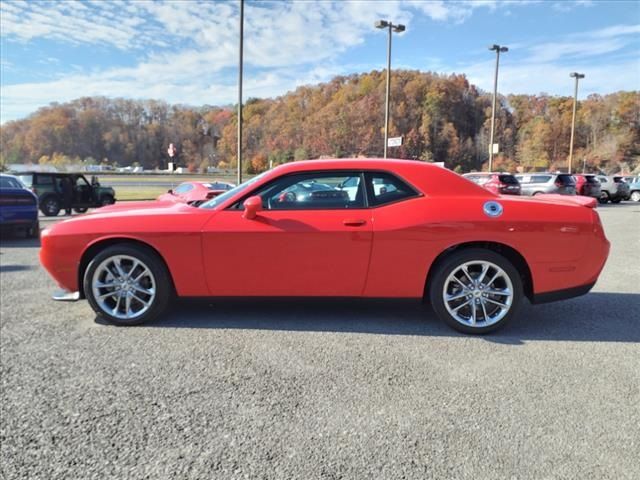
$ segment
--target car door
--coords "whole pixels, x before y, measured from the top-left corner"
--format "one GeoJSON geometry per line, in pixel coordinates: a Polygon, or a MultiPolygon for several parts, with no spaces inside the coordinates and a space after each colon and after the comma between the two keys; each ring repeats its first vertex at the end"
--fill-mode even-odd
{"type": "Polygon", "coordinates": [[[234,205],[214,215],[203,229],[203,247],[206,276],[209,290],[213,296],[362,296],[370,257],[372,238],[372,224],[364,193],[364,187],[361,172],[334,172],[314,172],[282,176],[248,194],[234,205]],[[242,202],[247,198],[258,194],[262,200],[262,209],[254,219],[243,218],[242,202]],[[352,199],[349,191],[343,189],[343,185],[352,185],[355,176],[357,188],[352,199]]]}

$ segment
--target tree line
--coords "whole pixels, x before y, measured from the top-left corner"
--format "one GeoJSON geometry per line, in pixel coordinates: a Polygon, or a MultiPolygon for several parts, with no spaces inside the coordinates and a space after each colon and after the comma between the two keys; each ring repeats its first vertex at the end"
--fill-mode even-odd
{"type": "MultiPolygon", "coordinates": [[[[115,166],[141,166],[146,169],[167,168],[167,149],[170,142],[178,147],[178,163],[194,171],[205,171],[207,167],[232,168],[236,167],[237,119],[234,107],[170,105],[159,100],[137,100],[90,97],[42,108],[25,119],[8,122],[0,127],[0,162],[62,165],[66,163],[104,163],[115,166]]],[[[374,72],[336,77],[327,83],[301,87],[276,99],[249,99],[243,107],[243,166],[248,173],[257,173],[273,165],[295,160],[334,157],[383,156],[385,71],[374,72]]],[[[403,136],[403,145],[389,150],[392,157],[445,163],[446,167],[459,171],[487,169],[491,108],[491,95],[470,84],[464,75],[443,75],[420,71],[393,70],[391,89],[390,136],[403,136]]],[[[565,168],[568,159],[573,98],[542,94],[499,96],[496,117],[496,139],[500,152],[494,159],[494,170],[536,170],[565,168]]],[[[591,96],[579,102],[574,145],[574,168],[608,172],[631,171],[640,168],[640,91],[591,96]]]]}

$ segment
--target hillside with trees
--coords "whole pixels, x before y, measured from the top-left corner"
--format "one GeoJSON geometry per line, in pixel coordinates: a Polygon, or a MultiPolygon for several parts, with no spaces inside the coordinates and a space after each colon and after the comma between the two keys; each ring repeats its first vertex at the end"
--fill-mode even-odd
{"type": "MultiPolygon", "coordinates": [[[[166,168],[168,144],[173,142],[179,150],[179,163],[194,171],[204,171],[207,167],[234,168],[236,163],[237,122],[234,107],[191,107],[168,104],[162,101],[97,98],[80,99],[42,108],[25,119],[8,122],[0,128],[1,152],[0,160],[3,164],[20,163],[62,165],[106,163],[115,166],[141,166],[147,169],[166,168]]],[[[244,153],[246,172],[255,173],[277,164],[294,160],[327,157],[382,156],[383,142],[385,71],[374,71],[370,73],[336,77],[328,83],[301,87],[276,99],[249,99],[244,107],[244,153]]],[[[404,145],[389,150],[392,157],[441,162],[458,172],[487,169],[491,105],[491,96],[470,84],[464,75],[451,75],[395,70],[392,78],[390,136],[404,136],[404,145]]],[[[496,141],[501,146],[493,169],[510,170],[556,169],[567,167],[573,98],[542,95],[501,95],[496,120],[496,141]]],[[[610,172],[640,170],[640,91],[591,96],[579,103],[574,152],[575,168],[610,172]]]]}

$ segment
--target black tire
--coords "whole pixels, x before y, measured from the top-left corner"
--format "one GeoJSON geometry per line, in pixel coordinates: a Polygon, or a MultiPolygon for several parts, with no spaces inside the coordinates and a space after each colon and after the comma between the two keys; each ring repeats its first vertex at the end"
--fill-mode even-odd
{"type": "Polygon", "coordinates": [[[110,195],[103,195],[100,199],[100,206],[104,206],[111,205],[115,203],[114,199],[115,198],[110,195]]]}
{"type": "Polygon", "coordinates": [[[89,210],[88,209],[87,207],[77,207],[73,209],[75,212],[80,214],[85,213],[89,210]]]}
{"type": "Polygon", "coordinates": [[[633,191],[630,196],[630,200],[634,201],[635,202],[640,202],[640,191],[636,190],[637,191],[633,191]]]}
{"type": "Polygon", "coordinates": [[[40,204],[40,209],[45,216],[53,217],[58,215],[60,211],[61,207],[61,201],[56,197],[51,195],[44,198],[40,204]]]}
{"type": "MultiPolygon", "coordinates": [[[[493,251],[480,248],[470,248],[454,252],[434,266],[435,270],[430,283],[427,287],[431,305],[437,316],[455,330],[469,334],[485,334],[501,328],[516,314],[523,296],[522,280],[517,270],[508,259],[493,251]],[[472,326],[459,322],[448,310],[443,297],[445,293],[445,283],[450,275],[467,262],[488,262],[501,268],[511,282],[513,294],[511,304],[502,318],[495,322],[485,325],[479,322],[477,326],[472,326]]],[[[471,298],[473,303],[473,294],[459,300],[462,304],[467,298],[471,298]]],[[[476,303],[480,300],[476,299],[476,303]]]]}
{"type": "Polygon", "coordinates": [[[115,325],[124,326],[138,325],[156,319],[164,313],[174,295],[172,279],[162,259],[150,249],[133,244],[123,243],[108,247],[98,253],[90,262],[85,272],[83,282],[84,293],[90,305],[98,316],[115,325]],[[94,295],[92,284],[96,271],[105,260],[118,255],[122,255],[136,259],[149,269],[154,278],[155,288],[155,294],[147,310],[142,314],[132,319],[122,319],[106,311],[100,306],[94,295]]]}
{"type": "Polygon", "coordinates": [[[610,197],[607,191],[602,191],[599,198],[598,197],[598,202],[601,204],[605,204],[609,201],[610,197]]]}

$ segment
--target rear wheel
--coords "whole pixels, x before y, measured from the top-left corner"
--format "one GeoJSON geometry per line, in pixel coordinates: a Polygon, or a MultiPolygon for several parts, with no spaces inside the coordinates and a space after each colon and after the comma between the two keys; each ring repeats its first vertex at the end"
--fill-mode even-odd
{"type": "Polygon", "coordinates": [[[640,191],[633,191],[631,194],[630,199],[635,202],[640,202],[640,191]]]}
{"type": "Polygon", "coordinates": [[[610,198],[608,192],[604,191],[602,191],[598,200],[600,204],[606,204],[609,200],[610,198]]]}
{"type": "Polygon", "coordinates": [[[115,203],[114,200],[114,198],[110,195],[105,195],[101,197],[100,201],[100,205],[103,206],[111,205],[115,203]]]}
{"type": "Polygon", "coordinates": [[[61,202],[57,197],[53,196],[49,196],[44,199],[41,204],[40,208],[44,215],[49,216],[57,216],[60,210],[61,206],[61,202]]]}
{"type": "Polygon", "coordinates": [[[506,258],[490,250],[473,248],[462,250],[454,253],[438,265],[429,289],[431,305],[439,318],[453,328],[464,333],[481,334],[499,329],[513,317],[523,296],[522,282],[517,270],[506,258]]]}
{"type": "Polygon", "coordinates": [[[97,254],[88,266],[84,276],[84,293],[94,311],[100,316],[117,325],[136,325],[155,319],[165,311],[172,295],[171,278],[163,261],[153,252],[145,248],[128,244],[121,244],[109,247],[97,254]]]}

